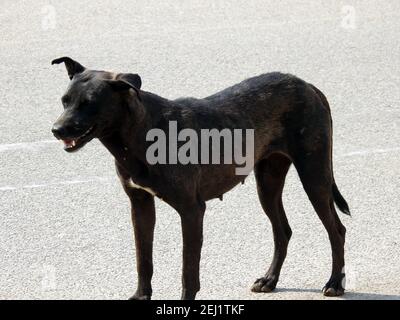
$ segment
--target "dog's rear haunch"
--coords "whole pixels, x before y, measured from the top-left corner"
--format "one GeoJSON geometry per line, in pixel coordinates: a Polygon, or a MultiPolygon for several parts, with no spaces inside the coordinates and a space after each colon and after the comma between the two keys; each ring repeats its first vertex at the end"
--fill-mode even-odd
{"type": "Polygon", "coordinates": [[[219,198],[245,178],[235,174],[235,164],[198,164],[150,165],[146,159],[146,150],[150,144],[146,139],[146,133],[154,127],[168,132],[169,121],[176,121],[179,128],[204,129],[254,129],[254,169],[259,199],[266,214],[271,221],[275,245],[273,260],[265,275],[257,280],[252,287],[252,292],[270,292],[276,287],[292,233],[282,203],[282,192],[289,167],[293,164],[297,170],[304,188],[312,204],[328,233],[332,250],[332,273],[322,292],[328,296],[338,296],[344,294],[344,246],[346,230],[338,217],[334,204],[344,213],[349,214],[349,207],[335,184],[332,165],[332,126],[330,109],[326,98],[316,87],[292,75],[277,73],[270,73],[251,78],[204,99],[184,98],[169,100],[142,90],[140,77],[135,74],[89,70],[70,58],[65,57],[54,60],[52,64],[65,63],[71,81],[62,100],[64,111],[54,125],[52,130],[55,136],[63,141],[67,152],[76,151],[94,138],[98,138],[115,158],[116,170],[132,205],[132,217],[135,234],[138,280],[138,287],[132,299],[150,299],[152,293],[151,280],[153,272],[152,251],[155,220],[154,196],[158,197],[176,209],[181,219],[183,243],[182,299],[194,299],[200,288],[199,267],[203,235],[203,218],[207,200],[219,198]]]}

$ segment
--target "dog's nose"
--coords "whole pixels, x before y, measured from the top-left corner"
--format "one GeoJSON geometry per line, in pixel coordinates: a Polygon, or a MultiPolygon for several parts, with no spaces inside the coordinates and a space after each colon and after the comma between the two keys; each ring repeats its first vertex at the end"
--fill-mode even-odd
{"type": "Polygon", "coordinates": [[[65,128],[62,126],[58,124],[54,124],[51,130],[55,137],[59,139],[62,138],[65,134],[65,128]]]}

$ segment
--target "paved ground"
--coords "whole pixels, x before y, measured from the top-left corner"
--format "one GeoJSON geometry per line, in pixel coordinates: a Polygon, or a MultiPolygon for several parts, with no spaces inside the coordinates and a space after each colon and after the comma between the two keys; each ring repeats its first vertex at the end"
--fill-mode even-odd
{"type": "MultiPolygon", "coordinates": [[[[49,128],[61,111],[60,97],[68,82],[64,67],[49,65],[52,59],[67,54],[89,67],[140,73],[144,88],[169,98],[187,95],[202,97],[255,74],[276,70],[293,73],[316,85],[326,93],[333,109],[334,129],[334,168],[337,183],[350,204],[353,218],[341,217],[348,230],[346,249],[348,286],[347,299],[400,299],[400,232],[399,161],[400,149],[399,110],[400,4],[397,0],[377,1],[170,1],[98,1],[85,4],[81,1],[19,1],[3,0],[0,6],[0,75],[0,298],[124,299],[132,294],[136,284],[134,252],[128,202],[115,177],[112,158],[96,140],[76,155],[66,154],[52,136],[49,128]]],[[[288,178],[284,196],[285,205],[294,234],[276,294],[252,294],[249,289],[254,280],[261,275],[270,261],[273,247],[271,229],[258,203],[253,178],[224,196],[224,201],[210,201],[205,221],[205,240],[201,269],[202,289],[198,297],[204,299],[321,299],[320,291],[330,274],[330,249],[327,236],[303,191],[293,169],[288,178]]],[[[157,202],[158,216],[155,245],[154,299],[178,298],[180,289],[181,238],[178,215],[163,203],[157,202]]]]}

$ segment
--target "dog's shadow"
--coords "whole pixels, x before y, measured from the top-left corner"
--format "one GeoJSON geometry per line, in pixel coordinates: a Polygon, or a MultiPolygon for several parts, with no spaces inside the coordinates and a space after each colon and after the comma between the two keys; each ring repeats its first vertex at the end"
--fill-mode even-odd
{"type": "MultiPolygon", "coordinates": [[[[345,295],[341,296],[336,299],[349,300],[400,300],[400,295],[385,294],[373,293],[346,291],[345,295]]],[[[322,290],[318,289],[310,289],[288,288],[277,288],[276,287],[275,292],[280,293],[290,292],[317,293],[321,293],[322,290]]],[[[331,298],[326,298],[329,299],[331,298]]]]}

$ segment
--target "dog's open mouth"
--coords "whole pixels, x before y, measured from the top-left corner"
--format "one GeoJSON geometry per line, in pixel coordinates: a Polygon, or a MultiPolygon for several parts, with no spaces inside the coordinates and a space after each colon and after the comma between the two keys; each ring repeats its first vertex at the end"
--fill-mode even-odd
{"type": "Polygon", "coordinates": [[[93,138],[93,133],[95,130],[95,126],[93,125],[86,131],[81,135],[79,137],[62,139],[62,140],[64,144],[64,150],[68,152],[72,152],[77,150],[81,148],[82,147],[93,138]]]}

